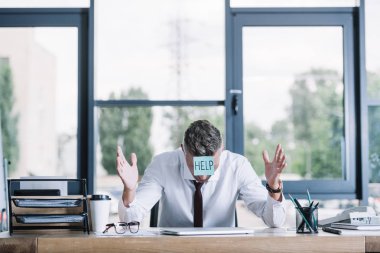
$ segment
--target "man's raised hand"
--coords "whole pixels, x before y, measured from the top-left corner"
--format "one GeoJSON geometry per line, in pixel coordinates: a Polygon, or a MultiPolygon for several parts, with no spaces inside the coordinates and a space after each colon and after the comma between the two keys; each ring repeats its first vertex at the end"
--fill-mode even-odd
{"type": "Polygon", "coordinates": [[[271,188],[276,189],[280,186],[280,176],[282,172],[283,169],[287,166],[285,153],[284,152],[280,144],[278,144],[276,150],[274,157],[272,161],[269,160],[269,158],[268,154],[266,150],[263,151],[263,158],[265,165],[265,174],[267,181],[267,182],[271,188]]]}
{"type": "Polygon", "coordinates": [[[118,146],[117,149],[117,153],[116,162],[117,172],[123,183],[125,188],[126,188],[131,191],[135,189],[137,184],[138,178],[137,157],[135,153],[131,153],[131,166],[125,158],[123,154],[122,150],[120,146],[118,146]]]}

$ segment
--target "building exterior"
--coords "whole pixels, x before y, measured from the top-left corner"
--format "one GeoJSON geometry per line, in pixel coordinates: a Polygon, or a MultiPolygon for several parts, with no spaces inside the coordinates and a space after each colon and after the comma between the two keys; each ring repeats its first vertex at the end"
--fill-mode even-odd
{"type": "Polygon", "coordinates": [[[57,169],[58,157],[56,153],[58,143],[56,129],[54,117],[55,113],[56,90],[56,63],[55,56],[53,55],[34,40],[33,28],[0,28],[0,57],[8,59],[11,69],[14,88],[14,92],[15,104],[13,113],[18,114],[18,129],[19,159],[17,164],[17,168],[13,168],[11,177],[15,177],[35,175],[54,174],[53,171],[57,169]]]}

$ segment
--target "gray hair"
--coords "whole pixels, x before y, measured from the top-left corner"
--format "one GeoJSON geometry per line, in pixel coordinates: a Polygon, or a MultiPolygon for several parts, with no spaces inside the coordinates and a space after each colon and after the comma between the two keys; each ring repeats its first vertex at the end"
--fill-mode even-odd
{"type": "Polygon", "coordinates": [[[184,144],[186,151],[190,152],[194,156],[212,156],[218,151],[222,144],[222,140],[221,136],[220,131],[207,120],[197,120],[190,124],[190,125],[185,132],[184,139],[184,144]]]}

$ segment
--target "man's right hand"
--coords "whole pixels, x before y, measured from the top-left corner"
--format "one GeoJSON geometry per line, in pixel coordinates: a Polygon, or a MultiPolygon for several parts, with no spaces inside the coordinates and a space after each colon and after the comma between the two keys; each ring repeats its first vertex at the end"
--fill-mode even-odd
{"type": "Polygon", "coordinates": [[[126,190],[133,191],[136,189],[138,178],[137,157],[135,153],[131,153],[131,165],[128,163],[123,154],[122,150],[120,146],[118,146],[117,149],[117,155],[116,162],[117,172],[123,183],[126,190]]]}

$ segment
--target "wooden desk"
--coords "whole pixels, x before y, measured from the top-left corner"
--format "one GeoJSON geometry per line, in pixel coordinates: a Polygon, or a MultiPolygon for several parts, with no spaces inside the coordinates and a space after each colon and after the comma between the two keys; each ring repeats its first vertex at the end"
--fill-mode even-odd
{"type": "Polygon", "coordinates": [[[48,253],[55,252],[68,253],[97,252],[198,252],[236,253],[245,252],[273,252],[277,253],[282,252],[380,252],[380,234],[377,236],[341,236],[325,233],[321,231],[316,235],[299,235],[293,232],[274,233],[267,229],[262,232],[256,233],[252,235],[234,236],[200,236],[188,237],[166,236],[162,235],[152,236],[112,237],[103,237],[92,235],[81,234],[65,235],[16,235],[11,237],[7,234],[0,234],[0,253],[16,252],[23,253],[31,252],[36,253],[48,253]]]}
{"type": "Polygon", "coordinates": [[[1,233],[0,234],[0,253],[37,253],[37,237],[34,235],[12,236],[11,238],[8,233],[3,233],[5,232],[1,233]]]}

